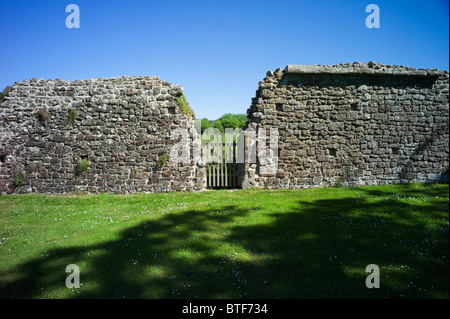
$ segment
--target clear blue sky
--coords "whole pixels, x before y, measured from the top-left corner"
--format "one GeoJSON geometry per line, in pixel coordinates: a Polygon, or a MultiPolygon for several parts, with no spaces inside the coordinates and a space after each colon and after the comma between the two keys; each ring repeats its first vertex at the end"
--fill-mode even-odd
{"type": "Polygon", "coordinates": [[[0,0],[0,88],[29,78],[60,79],[69,80],[130,75],[158,75],[161,79],[184,86],[186,95],[198,118],[216,119],[225,113],[245,113],[258,86],[268,70],[283,68],[288,64],[334,64],[357,61],[364,62],[372,61],[421,68],[436,67],[442,70],[449,70],[449,15],[448,0],[411,1],[375,0],[338,1],[334,0],[296,1],[239,0],[177,1],[130,0],[126,1],[104,0],[52,0],[40,1],[0,0]],[[366,6],[373,3],[380,7],[381,28],[369,29],[365,27],[366,6]],[[66,6],[73,3],[80,7],[80,29],[69,29],[65,27],[66,6]]]}

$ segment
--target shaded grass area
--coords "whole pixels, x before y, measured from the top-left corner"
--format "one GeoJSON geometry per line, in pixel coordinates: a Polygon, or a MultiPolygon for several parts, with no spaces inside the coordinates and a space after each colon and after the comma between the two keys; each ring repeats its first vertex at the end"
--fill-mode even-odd
{"type": "Polygon", "coordinates": [[[0,298],[448,298],[449,266],[449,185],[431,185],[411,184],[407,185],[270,191],[262,190],[211,191],[199,193],[184,193],[121,195],[110,194],[83,196],[8,195],[0,197],[0,298]],[[82,287],[69,290],[65,285],[67,264],[76,264],[80,267],[82,287]],[[367,289],[365,267],[376,263],[380,269],[380,289],[367,289]]]}

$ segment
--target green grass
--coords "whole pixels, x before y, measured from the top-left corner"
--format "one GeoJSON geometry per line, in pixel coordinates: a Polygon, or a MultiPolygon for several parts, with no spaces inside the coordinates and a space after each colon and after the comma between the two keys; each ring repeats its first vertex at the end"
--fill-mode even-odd
{"type": "Polygon", "coordinates": [[[121,195],[108,194],[73,196],[9,195],[0,197],[0,298],[449,298],[449,185],[411,185],[269,191],[265,190],[210,191],[198,193],[180,193],[121,195]],[[81,286],[78,290],[65,288],[65,269],[68,264],[77,264],[81,271],[81,286]],[[365,269],[368,264],[377,264],[380,269],[380,289],[365,288],[365,269]]]}

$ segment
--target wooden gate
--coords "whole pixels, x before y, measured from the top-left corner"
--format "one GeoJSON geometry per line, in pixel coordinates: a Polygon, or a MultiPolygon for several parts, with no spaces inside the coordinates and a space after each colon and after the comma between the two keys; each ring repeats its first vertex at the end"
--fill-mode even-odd
{"type": "Polygon", "coordinates": [[[223,155],[222,157],[222,161],[213,163],[208,163],[206,166],[207,184],[207,188],[214,189],[224,189],[241,188],[242,184],[242,177],[243,163],[237,163],[237,146],[236,139],[232,141],[219,142],[213,141],[209,143],[212,146],[222,150],[223,155]],[[225,153],[231,156],[230,160],[226,163],[225,153]]]}

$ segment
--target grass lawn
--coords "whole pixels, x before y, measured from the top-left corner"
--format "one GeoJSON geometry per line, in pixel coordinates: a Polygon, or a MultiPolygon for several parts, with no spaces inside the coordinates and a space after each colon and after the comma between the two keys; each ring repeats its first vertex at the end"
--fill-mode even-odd
{"type": "Polygon", "coordinates": [[[0,298],[449,298],[449,185],[408,185],[268,191],[264,190],[209,191],[198,193],[178,193],[123,195],[106,194],[73,196],[9,195],[0,197],[0,298]],[[82,287],[69,289],[65,285],[67,264],[79,265],[82,287]],[[365,287],[366,267],[375,263],[380,269],[380,289],[369,289],[365,287]]]}

